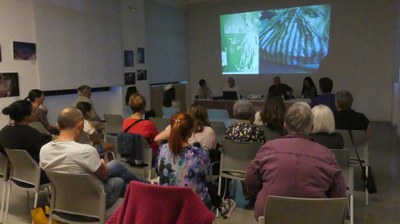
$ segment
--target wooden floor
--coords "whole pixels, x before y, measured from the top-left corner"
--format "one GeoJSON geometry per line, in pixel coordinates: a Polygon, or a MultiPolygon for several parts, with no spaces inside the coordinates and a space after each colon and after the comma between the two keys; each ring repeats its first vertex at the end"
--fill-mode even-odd
{"type": "MultiPolygon", "coordinates": [[[[355,192],[355,224],[396,224],[400,223],[400,138],[395,133],[395,128],[387,123],[372,123],[372,138],[369,143],[370,157],[370,162],[373,168],[374,175],[378,186],[379,193],[374,195],[370,195],[369,207],[365,206],[364,194],[361,192],[355,192]]],[[[30,223],[31,221],[27,206],[26,193],[18,188],[13,188],[10,201],[10,207],[8,223],[30,223]]],[[[237,195],[238,208],[234,210],[231,217],[228,219],[217,218],[216,223],[220,224],[224,223],[239,224],[249,224],[256,223],[253,211],[242,209],[246,203],[240,194],[237,195]]],[[[45,202],[43,196],[41,202],[45,202]]],[[[0,185],[0,190],[3,188],[0,185]]]]}

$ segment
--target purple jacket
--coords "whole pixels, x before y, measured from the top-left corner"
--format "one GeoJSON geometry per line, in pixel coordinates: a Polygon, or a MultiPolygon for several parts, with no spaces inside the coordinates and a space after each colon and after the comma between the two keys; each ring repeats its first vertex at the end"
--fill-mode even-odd
{"type": "Polygon", "coordinates": [[[339,166],[332,152],[328,149],[304,136],[286,136],[284,137],[270,141],[261,147],[256,156],[249,166],[245,180],[250,196],[257,196],[255,207],[255,214],[256,218],[264,215],[265,200],[268,195],[274,195],[292,197],[319,198],[336,197],[345,197],[346,193],[346,186],[339,166]]]}

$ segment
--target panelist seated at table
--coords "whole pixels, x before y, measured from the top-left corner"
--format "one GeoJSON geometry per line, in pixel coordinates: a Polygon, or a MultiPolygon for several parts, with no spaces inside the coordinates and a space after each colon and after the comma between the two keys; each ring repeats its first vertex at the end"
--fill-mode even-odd
{"type": "Polygon", "coordinates": [[[200,79],[202,80],[199,80],[199,84],[200,88],[197,90],[196,99],[212,99],[213,94],[212,90],[208,87],[206,81],[204,79],[200,79]]]}
{"type": "Polygon", "coordinates": [[[292,94],[293,94],[293,89],[289,86],[285,84],[281,83],[280,77],[279,76],[275,76],[273,80],[273,85],[270,86],[268,90],[268,94],[270,95],[274,95],[283,96],[285,100],[291,99],[294,98],[292,94]]]}

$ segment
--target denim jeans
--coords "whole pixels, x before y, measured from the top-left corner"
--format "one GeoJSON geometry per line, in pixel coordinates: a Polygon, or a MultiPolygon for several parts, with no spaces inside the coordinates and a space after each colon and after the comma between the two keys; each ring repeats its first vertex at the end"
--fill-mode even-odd
{"type": "Polygon", "coordinates": [[[113,160],[106,164],[106,165],[108,169],[108,178],[117,177],[119,177],[123,179],[125,183],[129,183],[130,181],[134,180],[138,181],[143,182],[143,180],[137,177],[133,174],[127,170],[127,169],[123,164],[116,160],[113,160]]]}
{"type": "Polygon", "coordinates": [[[111,177],[113,178],[108,178],[104,183],[104,190],[106,194],[106,208],[110,208],[116,201],[119,197],[123,197],[123,196],[125,192],[126,184],[122,178],[116,177],[111,177]]]}
{"type": "Polygon", "coordinates": [[[108,169],[108,177],[107,181],[104,182],[104,187],[106,194],[106,208],[108,208],[112,206],[118,198],[119,197],[123,197],[125,193],[126,188],[126,184],[133,180],[142,182],[142,180],[127,170],[125,166],[117,160],[113,160],[106,164],[106,165],[108,169]]]}

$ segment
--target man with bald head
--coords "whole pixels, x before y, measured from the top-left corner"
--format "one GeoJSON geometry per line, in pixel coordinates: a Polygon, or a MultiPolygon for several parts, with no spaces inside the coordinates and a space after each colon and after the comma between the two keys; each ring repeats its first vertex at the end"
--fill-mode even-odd
{"type": "Polygon", "coordinates": [[[53,141],[46,144],[41,148],[40,155],[40,165],[43,170],[55,172],[77,174],[90,174],[98,186],[106,192],[106,208],[111,207],[118,198],[124,196],[126,184],[130,181],[135,180],[139,180],[136,176],[131,173],[119,162],[114,160],[106,164],[100,158],[96,149],[90,145],[77,143],[83,130],[84,122],[82,113],[75,108],[71,107],[67,107],[60,112],[58,118],[58,127],[60,131],[60,135],[53,141]]]}
{"type": "Polygon", "coordinates": [[[309,137],[313,124],[313,116],[309,105],[302,102],[294,104],[287,110],[284,121],[284,125],[288,133],[288,135],[275,140],[269,141],[259,149],[254,160],[251,162],[246,174],[245,180],[250,196],[257,197],[255,205],[255,212],[256,218],[264,214],[265,201],[268,195],[272,195],[292,197],[317,198],[345,197],[346,188],[340,168],[332,152],[327,148],[315,142],[309,137]]]}

